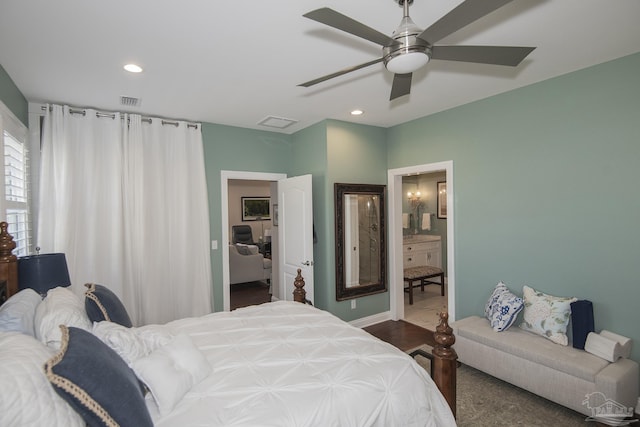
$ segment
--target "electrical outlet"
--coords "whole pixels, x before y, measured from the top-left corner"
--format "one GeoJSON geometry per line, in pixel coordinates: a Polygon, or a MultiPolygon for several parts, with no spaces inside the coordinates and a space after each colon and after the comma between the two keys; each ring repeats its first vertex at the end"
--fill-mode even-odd
{"type": "Polygon", "coordinates": [[[217,250],[218,248],[218,241],[216,240],[212,240],[211,243],[211,249],[213,250],[217,250]]]}
{"type": "Polygon", "coordinates": [[[353,299],[351,301],[351,309],[355,309],[356,307],[356,301],[357,300],[353,299]]]}

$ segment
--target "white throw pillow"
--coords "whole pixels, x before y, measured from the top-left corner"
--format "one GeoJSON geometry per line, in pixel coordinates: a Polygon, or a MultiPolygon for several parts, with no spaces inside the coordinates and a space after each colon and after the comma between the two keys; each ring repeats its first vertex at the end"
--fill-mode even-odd
{"type": "Polygon", "coordinates": [[[211,367],[203,354],[193,343],[187,335],[179,334],[170,343],[156,350],[147,356],[137,360],[133,364],[133,369],[137,376],[150,390],[162,416],[166,416],[191,388],[208,376],[211,371],[211,367]]]}
{"type": "Polygon", "coordinates": [[[54,355],[53,351],[31,336],[15,332],[0,332],[0,426],[38,427],[42,426],[55,427],[82,427],[86,425],[80,416],[54,391],[46,377],[43,367],[46,361],[54,355]]]}
{"type": "Polygon", "coordinates": [[[35,329],[36,338],[55,350],[59,350],[61,339],[61,331],[58,325],[63,325],[77,327],[89,331],[91,330],[91,323],[85,311],[83,299],[65,287],[58,287],[48,291],[47,295],[44,299],[38,306],[36,310],[34,327],[35,329]]]}
{"type": "Polygon", "coordinates": [[[35,337],[34,320],[36,309],[43,299],[37,292],[30,288],[26,288],[13,295],[0,307],[0,331],[14,331],[30,335],[35,337]]]}
{"type": "Polygon", "coordinates": [[[485,306],[485,314],[495,332],[501,332],[508,329],[515,321],[518,314],[523,309],[523,299],[512,293],[503,282],[499,282],[496,286],[485,306]]]}
{"type": "Polygon", "coordinates": [[[105,321],[93,323],[92,333],[113,350],[131,367],[134,361],[147,355],[158,348],[170,342],[173,336],[161,325],[149,325],[137,328],[129,328],[113,322],[105,321]]]}
{"type": "Polygon", "coordinates": [[[553,342],[562,345],[568,345],[568,338],[566,334],[567,327],[571,314],[571,303],[577,300],[577,298],[571,297],[556,297],[535,290],[525,285],[523,288],[524,310],[523,321],[519,326],[523,329],[535,333],[549,339],[553,342]]]}

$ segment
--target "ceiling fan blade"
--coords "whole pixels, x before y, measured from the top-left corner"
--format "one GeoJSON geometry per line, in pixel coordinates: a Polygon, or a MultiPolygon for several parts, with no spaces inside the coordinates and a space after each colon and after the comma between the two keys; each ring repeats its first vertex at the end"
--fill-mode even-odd
{"type": "Polygon", "coordinates": [[[433,45],[445,37],[512,1],[513,0],[466,0],[428,28],[423,31],[418,37],[433,45]]]}
{"type": "Polygon", "coordinates": [[[329,8],[321,8],[307,13],[302,16],[327,25],[365,39],[382,46],[389,46],[397,43],[394,39],[380,32],[365,25],[329,8]]]}
{"type": "Polygon", "coordinates": [[[308,87],[312,86],[316,84],[348,73],[377,63],[382,62],[383,58],[377,58],[377,59],[361,64],[347,68],[319,78],[297,85],[297,86],[308,87]]]}
{"type": "Polygon", "coordinates": [[[517,66],[530,53],[536,48],[534,47],[517,47],[495,46],[433,46],[431,59],[469,62],[509,66],[517,66]]]}
{"type": "Polygon", "coordinates": [[[412,73],[405,74],[394,74],[394,77],[391,91],[390,100],[391,101],[399,97],[409,94],[411,89],[412,73]]]}

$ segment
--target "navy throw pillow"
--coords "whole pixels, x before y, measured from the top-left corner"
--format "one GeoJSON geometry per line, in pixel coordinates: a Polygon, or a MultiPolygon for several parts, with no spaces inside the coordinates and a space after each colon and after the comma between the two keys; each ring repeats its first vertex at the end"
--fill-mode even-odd
{"type": "Polygon", "coordinates": [[[579,349],[584,349],[585,344],[588,334],[595,331],[594,324],[593,306],[591,301],[585,300],[579,300],[571,303],[572,340],[572,347],[579,349]]]}
{"type": "Polygon", "coordinates": [[[45,363],[45,374],[57,393],[73,407],[90,427],[119,426],[153,427],[153,423],[145,403],[143,389],[135,374],[118,354],[92,334],[79,328],[62,326],[62,343],[60,352],[45,363]]]}
{"type": "Polygon", "coordinates": [[[126,327],[131,327],[132,323],[128,314],[123,304],[115,294],[105,286],[91,283],[85,285],[88,289],[85,293],[85,309],[89,318],[93,322],[98,322],[104,320],[114,322],[126,327]]]}

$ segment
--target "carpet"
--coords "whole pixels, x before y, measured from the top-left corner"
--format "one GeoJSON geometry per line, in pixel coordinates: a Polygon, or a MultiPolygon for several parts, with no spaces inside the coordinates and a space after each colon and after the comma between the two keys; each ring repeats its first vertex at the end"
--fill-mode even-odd
{"type": "MultiPolygon", "coordinates": [[[[592,426],[596,424],[585,421],[586,416],[545,399],[465,365],[461,365],[457,371],[457,415],[456,420],[459,427],[481,426],[502,427],[520,426],[545,427],[550,425],[567,427],[578,426],[592,426]]],[[[418,355],[414,358],[418,364],[430,372],[430,364],[428,359],[418,355]]],[[[431,347],[425,345],[418,348],[431,352],[431,347]]],[[[411,353],[414,349],[405,352],[411,353]]]]}

